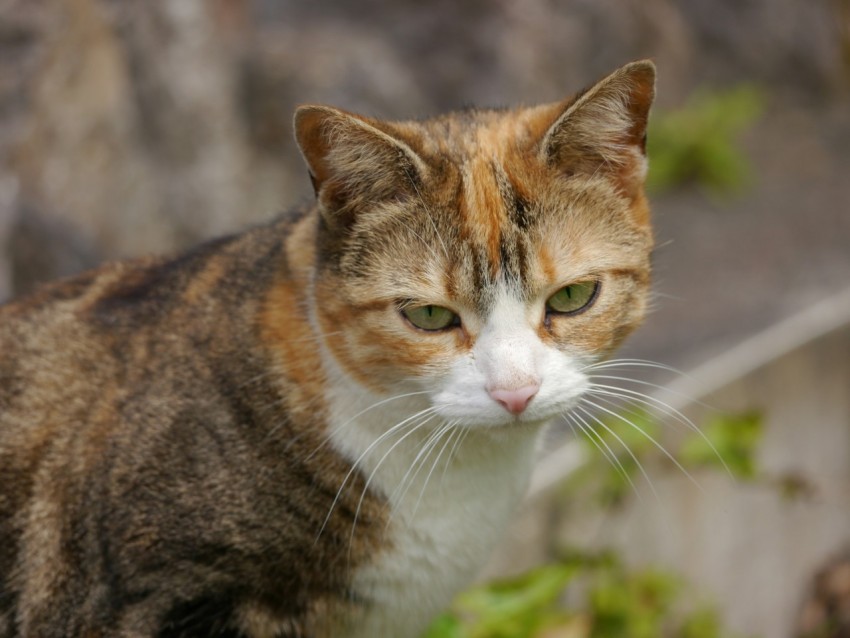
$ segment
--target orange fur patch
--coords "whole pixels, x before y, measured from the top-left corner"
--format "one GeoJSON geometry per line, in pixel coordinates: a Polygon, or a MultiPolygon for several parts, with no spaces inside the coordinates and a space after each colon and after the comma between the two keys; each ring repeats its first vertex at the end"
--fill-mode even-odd
{"type": "Polygon", "coordinates": [[[478,237],[486,248],[489,260],[495,271],[499,263],[501,228],[506,218],[504,207],[490,164],[485,156],[468,163],[464,172],[465,188],[468,194],[465,200],[466,208],[463,213],[471,235],[478,237]]]}

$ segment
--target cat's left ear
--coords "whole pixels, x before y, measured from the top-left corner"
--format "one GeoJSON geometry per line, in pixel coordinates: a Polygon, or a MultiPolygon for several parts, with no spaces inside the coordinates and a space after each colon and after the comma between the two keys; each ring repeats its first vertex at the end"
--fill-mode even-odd
{"type": "Polygon", "coordinates": [[[414,150],[383,123],[337,109],[324,106],[301,106],[295,112],[294,125],[296,139],[309,169],[315,192],[325,216],[333,226],[348,226],[363,207],[406,194],[412,194],[427,171],[425,163],[414,150]]]}
{"type": "Polygon", "coordinates": [[[643,183],[647,171],[646,150],[646,135],[649,113],[654,99],[656,71],[652,61],[644,60],[631,63],[619,69],[562,106],[559,114],[543,136],[539,148],[541,159],[549,165],[557,168],[567,175],[582,174],[603,174],[613,179],[626,195],[635,197],[643,183]]]}

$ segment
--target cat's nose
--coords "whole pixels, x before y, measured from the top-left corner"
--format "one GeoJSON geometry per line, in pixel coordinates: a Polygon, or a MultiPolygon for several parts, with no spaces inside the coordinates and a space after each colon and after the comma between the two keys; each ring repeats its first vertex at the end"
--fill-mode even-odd
{"type": "Polygon", "coordinates": [[[489,390],[490,396],[512,414],[518,415],[524,411],[531,400],[539,390],[539,384],[532,384],[515,389],[502,389],[498,388],[489,390]]]}

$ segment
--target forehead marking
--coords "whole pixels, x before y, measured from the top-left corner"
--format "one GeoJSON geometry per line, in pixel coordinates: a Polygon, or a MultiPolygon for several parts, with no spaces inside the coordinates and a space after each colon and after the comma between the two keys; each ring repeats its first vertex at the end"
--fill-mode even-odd
{"type": "Polygon", "coordinates": [[[472,237],[485,247],[492,274],[498,271],[502,227],[506,217],[504,203],[500,195],[499,188],[489,162],[477,156],[463,165],[463,175],[466,207],[465,216],[472,237]]]}
{"type": "Polygon", "coordinates": [[[505,169],[495,158],[489,159],[478,156],[466,162],[462,169],[463,188],[459,202],[461,213],[475,245],[473,251],[476,255],[474,271],[476,289],[484,283],[497,281],[499,275],[518,289],[525,289],[529,283],[525,281],[529,268],[529,249],[524,233],[532,223],[530,203],[518,193],[505,169]]]}
{"type": "Polygon", "coordinates": [[[531,205],[528,194],[522,193],[519,185],[509,175],[505,167],[493,160],[492,170],[508,216],[513,225],[523,232],[532,224],[531,211],[531,205]]]}

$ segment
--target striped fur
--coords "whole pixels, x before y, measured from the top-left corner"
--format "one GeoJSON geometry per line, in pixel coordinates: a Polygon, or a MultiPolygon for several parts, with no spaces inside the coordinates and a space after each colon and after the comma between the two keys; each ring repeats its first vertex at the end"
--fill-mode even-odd
{"type": "Polygon", "coordinates": [[[545,423],[573,406],[587,384],[581,368],[608,355],[643,318],[652,240],[642,182],[645,173],[644,134],[654,89],[654,67],[646,61],[625,66],[587,91],[561,103],[511,110],[470,110],[423,121],[385,122],[326,107],[301,107],[295,117],[296,134],[316,188],[317,204],[260,228],[209,243],[176,258],[109,264],[0,307],[0,637],[25,636],[415,636],[480,566],[526,487],[538,436],[545,423]],[[546,300],[565,285],[592,278],[600,285],[586,311],[562,316],[546,311],[546,300]],[[461,318],[458,326],[432,333],[417,329],[400,312],[416,304],[446,306],[461,318]],[[532,387],[536,392],[518,415],[497,400],[498,392],[532,387]]]}

